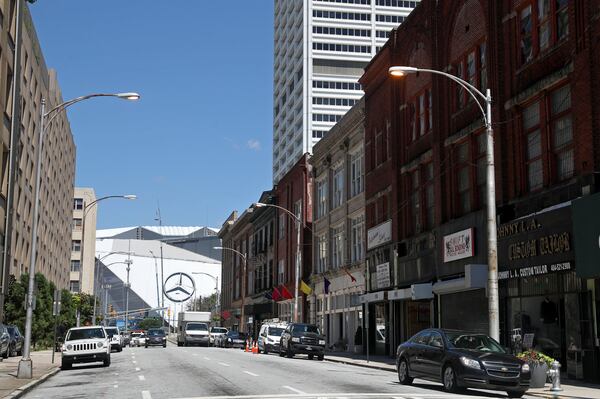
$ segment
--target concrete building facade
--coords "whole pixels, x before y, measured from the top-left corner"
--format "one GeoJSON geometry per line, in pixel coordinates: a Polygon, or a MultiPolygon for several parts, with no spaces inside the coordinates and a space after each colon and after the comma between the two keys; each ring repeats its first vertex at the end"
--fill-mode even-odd
{"type": "Polygon", "coordinates": [[[81,292],[89,294],[93,294],[96,290],[94,285],[96,274],[95,256],[97,207],[95,206],[87,207],[96,200],[95,191],[91,188],[80,188],[76,187],[74,191],[72,229],[72,237],[69,288],[71,292],[81,292]]]}

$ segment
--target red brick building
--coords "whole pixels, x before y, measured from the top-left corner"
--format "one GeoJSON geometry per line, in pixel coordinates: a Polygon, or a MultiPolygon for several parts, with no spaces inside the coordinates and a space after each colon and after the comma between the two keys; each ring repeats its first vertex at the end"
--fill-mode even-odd
{"type": "Polygon", "coordinates": [[[388,67],[401,65],[439,70],[458,76],[483,91],[491,89],[496,165],[496,193],[501,305],[501,334],[504,345],[515,345],[514,335],[534,334],[533,347],[559,359],[571,378],[598,379],[598,327],[593,319],[595,276],[584,278],[577,271],[571,201],[598,191],[596,173],[599,169],[598,98],[600,52],[596,44],[600,38],[597,0],[567,1],[499,1],[465,0],[442,2],[424,0],[395,32],[366,69],[360,81],[365,91],[365,137],[367,253],[368,265],[367,302],[371,327],[386,331],[383,340],[371,337],[373,349],[392,355],[397,344],[427,325],[487,331],[485,192],[485,140],[482,113],[471,97],[446,77],[422,72],[393,80],[388,74],[388,67]]]}

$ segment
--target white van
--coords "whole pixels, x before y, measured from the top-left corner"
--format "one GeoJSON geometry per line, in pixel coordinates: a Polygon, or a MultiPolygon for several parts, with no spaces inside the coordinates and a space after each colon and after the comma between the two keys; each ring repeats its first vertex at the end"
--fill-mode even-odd
{"type": "Polygon", "coordinates": [[[279,323],[267,322],[262,324],[259,333],[258,342],[258,346],[259,352],[261,351],[266,354],[270,351],[277,351],[279,350],[281,335],[286,327],[288,323],[279,323]]]}

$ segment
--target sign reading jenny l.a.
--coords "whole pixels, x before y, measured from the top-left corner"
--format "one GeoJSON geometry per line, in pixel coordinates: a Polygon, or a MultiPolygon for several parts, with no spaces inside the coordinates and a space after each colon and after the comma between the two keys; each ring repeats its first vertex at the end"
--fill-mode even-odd
{"type": "Polygon", "coordinates": [[[195,282],[188,274],[181,272],[174,273],[167,277],[164,283],[163,288],[164,295],[170,300],[174,302],[183,302],[191,298],[195,291],[195,282]]]}

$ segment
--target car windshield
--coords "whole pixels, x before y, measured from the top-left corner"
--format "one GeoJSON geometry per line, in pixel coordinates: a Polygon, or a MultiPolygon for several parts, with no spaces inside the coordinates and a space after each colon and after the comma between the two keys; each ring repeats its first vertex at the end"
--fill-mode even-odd
{"type": "Polygon", "coordinates": [[[281,336],[284,330],[283,328],[271,327],[268,330],[268,335],[273,336],[281,336]]]}
{"type": "Polygon", "coordinates": [[[457,332],[446,332],[446,336],[451,344],[456,348],[461,349],[473,350],[487,352],[505,353],[505,351],[500,344],[487,335],[481,334],[473,334],[457,332]]]}
{"type": "Polygon", "coordinates": [[[13,327],[7,327],[8,333],[12,335],[15,335],[15,328],[13,327]]]}
{"type": "Polygon", "coordinates": [[[228,337],[236,339],[238,338],[240,339],[244,339],[245,337],[244,333],[241,333],[237,331],[229,331],[227,334],[228,337]]]}
{"type": "Polygon", "coordinates": [[[66,340],[69,341],[89,339],[100,338],[106,338],[103,328],[91,328],[93,329],[88,329],[70,330],[67,335],[66,340]]]}
{"type": "Polygon", "coordinates": [[[205,324],[189,323],[191,324],[187,324],[186,329],[186,330],[203,331],[208,331],[207,325],[205,324]]]}
{"type": "Polygon", "coordinates": [[[215,327],[211,329],[211,332],[214,333],[223,334],[227,333],[227,329],[225,328],[215,327]]]}
{"type": "Polygon", "coordinates": [[[320,334],[319,329],[314,325],[302,324],[298,324],[300,325],[294,325],[292,329],[293,333],[302,333],[306,332],[320,334]]]}
{"type": "Polygon", "coordinates": [[[150,329],[152,330],[148,330],[148,336],[164,336],[165,334],[165,332],[161,329],[150,329]]]}
{"type": "Polygon", "coordinates": [[[138,337],[142,335],[139,333],[133,333],[132,332],[131,337],[135,337],[133,338],[138,337]]]}
{"type": "Polygon", "coordinates": [[[107,333],[107,334],[112,335],[118,335],[118,329],[116,328],[107,328],[105,329],[107,333]]]}

